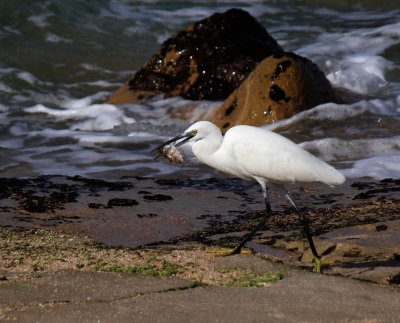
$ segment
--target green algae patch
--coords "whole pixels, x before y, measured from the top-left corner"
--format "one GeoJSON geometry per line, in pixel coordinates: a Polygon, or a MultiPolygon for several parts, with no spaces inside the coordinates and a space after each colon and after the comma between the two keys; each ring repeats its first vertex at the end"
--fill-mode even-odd
{"type": "Polygon", "coordinates": [[[278,282],[285,277],[285,273],[281,271],[277,271],[275,272],[271,272],[263,274],[259,274],[254,272],[248,273],[250,274],[245,274],[237,278],[235,278],[222,285],[236,287],[264,287],[272,283],[278,282]]]}

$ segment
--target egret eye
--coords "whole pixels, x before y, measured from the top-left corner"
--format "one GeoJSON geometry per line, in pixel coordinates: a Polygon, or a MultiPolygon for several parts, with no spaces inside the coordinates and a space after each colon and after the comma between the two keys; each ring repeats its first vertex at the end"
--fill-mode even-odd
{"type": "Polygon", "coordinates": [[[191,131],[191,133],[193,136],[197,134],[198,131],[195,129],[191,131]]]}

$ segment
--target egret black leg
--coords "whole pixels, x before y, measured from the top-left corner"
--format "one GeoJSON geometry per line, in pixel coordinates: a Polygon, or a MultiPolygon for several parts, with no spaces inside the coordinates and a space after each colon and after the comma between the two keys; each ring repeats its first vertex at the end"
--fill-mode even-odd
{"type": "Polygon", "coordinates": [[[265,212],[263,217],[259,222],[252,230],[252,231],[246,234],[243,239],[233,251],[232,254],[235,254],[240,253],[241,250],[247,242],[251,240],[254,236],[261,228],[266,222],[267,220],[271,215],[271,208],[268,195],[266,190],[263,190],[264,199],[266,208],[265,212]]]}
{"type": "Polygon", "coordinates": [[[311,233],[309,228],[307,219],[306,218],[292,199],[288,193],[289,192],[285,192],[285,196],[288,200],[298,215],[303,226],[304,231],[305,233],[314,257],[316,264],[319,267],[315,270],[320,273],[320,265],[321,265],[320,261],[320,257],[318,254],[313,241],[311,233]]]}

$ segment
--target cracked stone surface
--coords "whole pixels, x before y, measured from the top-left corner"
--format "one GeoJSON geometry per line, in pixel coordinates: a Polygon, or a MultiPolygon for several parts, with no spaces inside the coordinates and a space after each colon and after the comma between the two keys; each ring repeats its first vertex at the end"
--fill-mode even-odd
{"type": "MultiPolygon", "coordinates": [[[[345,278],[310,273],[305,271],[286,268],[286,275],[283,279],[264,288],[244,287],[196,287],[188,280],[144,276],[128,274],[63,271],[50,272],[32,280],[0,284],[0,319],[5,322],[9,321],[28,322],[109,322],[113,321],[124,322],[138,321],[143,322],[244,322],[264,322],[268,321],[283,322],[302,320],[307,322],[362,321],[395,322],[400,315],[400,294],[398,290],[345,278]]],[[[239,255],[221,259],[219,265],[223,268],[231,268],[241,266],[249,266],[249,257],[245,255],[239,255]]],[[[252,265],[260,271],[270,271],[283,266],[259,260],[252,265]]]]}
{"type": "Polygon", "coordinates": [[[151,276],[134,275],[127,273],[94,272],[65,270],[41,273],[27,281],[17,281],[3,282],[0,286],[2,297],[0,302],[2,306],[13,307],[63,302],[73,303],[88,302],[109,302],[114,300],[132,297],[145,293],[154,293],[177,288],[188,288],[194,283],[183,279],[162,277],[158,278],[151,276]]]}

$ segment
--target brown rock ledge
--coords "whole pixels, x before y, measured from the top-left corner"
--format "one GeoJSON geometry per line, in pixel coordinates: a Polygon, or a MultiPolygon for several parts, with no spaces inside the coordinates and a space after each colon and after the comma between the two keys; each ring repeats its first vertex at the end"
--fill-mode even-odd
{"type": "Polygon", "coordinates": [[[290,117],[298,113],[323,103],[336,101],[334,92],[329,82],[322,71],[311,60],[292,53],[285,53],[270,56],[263,60],[246,79],[228,98],[222,106],[215,111],[208,119],[220,127],[224,132],[235,125],[244,124],[259,126],[290,117]]]}

